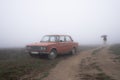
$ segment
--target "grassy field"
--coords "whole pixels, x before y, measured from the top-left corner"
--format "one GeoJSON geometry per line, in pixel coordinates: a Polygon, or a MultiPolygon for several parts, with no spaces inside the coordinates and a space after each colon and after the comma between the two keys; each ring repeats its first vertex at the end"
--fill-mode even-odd
{"type": "Polygon", "coordinates": [[[35,58],[30,57],[27,53],[26,54],[24,49],[1,49],[0,52],[0,80],[19,80],[21,76],[25,75],[26,74],[30,74],[32,72],[34,75],[33,76],[37,74],[38,73],[46,72],[46,71],[54,66],[55,66],[55,65],[58,61],[58,59],[57,59],[53,61],[49,60],[45,57],[45,58],[44,60],[41,56],[42,59],[41,59],[38,57],[33,57],[35,58]]]}
{"type": "MultiPolygon", "coordinates": [[[[59,61],[67,58],[71,56],[67,55],[63,55],[56,58],[58,59],[52,60],[47,59],[47,57],[46,56],[38,57],[33,57],[29,56],[29,54],[25,52],[25,49],[23,48],[14,48],[12,49],[0,49],[0,80],[19,80],[22,76],[31,74],[32,73],[31,77],[32,77],[38,74],[39,73],[44,73],[43,77],[42,75],[40,79],[48,75],[50,73],[48,73],[51,68],[55,67],[55,66],[59,61]]],[[[80,48],[79,46],[79,51],[83,51],[86,50],[97,47],[95,46],[81,46],[80,48]]],[[[30,77],[28,77],[24,80],[29,80],[30,77]]]]}
{"type": "Polygon", "coordinates": [[[120,44],[114,44],[116,45],[112,45],[110,48],[110,49],[114,54],[119,55],[120,55],[120,44]]]}
{"type": "Polygon", "coordinates": [[[119,61],[120,63],[120,44],[114,44],[116,45],[112,45],[110,48],[110,50],[111,50],[113,54],[117,55],[114,59],[119,61]]]}

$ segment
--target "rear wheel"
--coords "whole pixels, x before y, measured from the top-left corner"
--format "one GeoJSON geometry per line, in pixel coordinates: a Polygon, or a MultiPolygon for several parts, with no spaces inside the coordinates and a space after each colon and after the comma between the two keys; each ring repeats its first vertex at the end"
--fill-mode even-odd
{"type": "Polygon", "coordinates": [[[72,55],[75,55],[76,53],[76,49],[74,47],[71,52],[72,55]]]}
{"type": "Polygon", "coordinates": [[[56,58],[57,56],[57,51],[56,50],[52,50],[48,56],[49,60],[50,58],[51,60],[56,58]]]}

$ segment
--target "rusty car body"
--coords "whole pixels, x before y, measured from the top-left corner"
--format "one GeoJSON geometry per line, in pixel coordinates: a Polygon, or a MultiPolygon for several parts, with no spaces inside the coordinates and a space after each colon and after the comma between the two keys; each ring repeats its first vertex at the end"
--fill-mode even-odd
{"type": "Polygon", "coordinates": [[[27,52],[32,56],[33,55],[42,55],[47,54],[49,59],[55,59],[57,55],[62,54],[70,53],[75,54],[77,50],[78,46],[78,43],[73,41],[74,40],[70,37],[72,36],[66,35],[47,35],[43,36],[42,40],[40,42],[27,45],[26,48],[27,48],[27,52]]]}

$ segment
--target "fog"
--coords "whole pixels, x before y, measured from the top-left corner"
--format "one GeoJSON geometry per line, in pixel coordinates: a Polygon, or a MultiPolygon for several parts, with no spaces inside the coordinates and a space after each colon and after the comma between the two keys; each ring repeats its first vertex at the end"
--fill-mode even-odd
{"type": "Polygon", "coordinates": [[[80,43],[78,44],[102,44],[102,40],[100,36],[106,34],[104,35],[108,35],[108,44],[119,43],[120,43],[120,35],[119,37],[120,31],[120,0],[0,0],[0,48],[7,47],[23,47],[28,44],[35,42],[39,42],[44,35],[49,34],[67,34],[72,36],[75,42],[76,41],[80,43]]]}

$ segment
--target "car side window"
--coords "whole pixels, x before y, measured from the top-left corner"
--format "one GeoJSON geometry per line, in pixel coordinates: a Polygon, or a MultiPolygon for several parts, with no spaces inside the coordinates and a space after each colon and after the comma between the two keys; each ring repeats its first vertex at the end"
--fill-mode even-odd
{"type": "Polygon", "coordinates": [[[60,36],[59,40],[60,42],[64,42],[65,41],[65,37],[64,36],[60,36]]]}
{"type": "Polygon", "coordinates": [[[68,36],[66,36],[65,41],[69,42],[72,41],[70,37],[68,36]]]}
{"type": "Polygon", "coordinates": [[[51,36],[50,38],[50,42],[55,42],[56,41],[56,37],[55,36],[51,36]]]}

